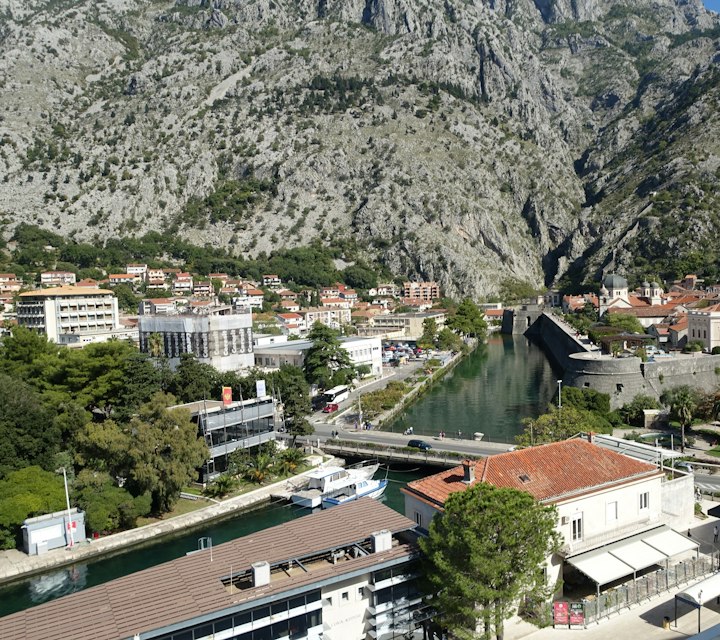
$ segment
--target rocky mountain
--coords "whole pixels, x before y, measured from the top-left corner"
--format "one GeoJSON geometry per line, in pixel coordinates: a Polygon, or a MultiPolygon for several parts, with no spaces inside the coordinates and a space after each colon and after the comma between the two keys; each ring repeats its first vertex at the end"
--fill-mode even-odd
{"type": "Polygon", "coordinates": [[[94,241],[158,230],[246,255],[321,239],[326,244],[353,239],[362,252],[400,273],[438,280],[448,293],[492,294],[509,277],[537,285],[593,279],[602,269],[668,277],[687,268],[714,277],[720,253],[716,241],[720,163],[718,108],[720,20],[697,0],[176,0],[1,0],[0,5],[0,219],[6,239],[19,221],[37,223],[75,238],[94,241]]]}

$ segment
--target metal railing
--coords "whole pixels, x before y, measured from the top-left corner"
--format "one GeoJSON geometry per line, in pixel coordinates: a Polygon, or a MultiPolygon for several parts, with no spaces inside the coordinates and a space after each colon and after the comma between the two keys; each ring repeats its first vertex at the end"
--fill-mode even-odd
{"type": "Polygon", "coordinates": [[[592,597],[582,600],[585,624],[598,621],[624,608],[643,601],[716,571],[720,560],[720,556],[715,553],[710,556],[702,556],[679,562],[665,569],[661,569],[643,576],[633,581],[620,585],[600,594],[600,598],[592,597]]]}

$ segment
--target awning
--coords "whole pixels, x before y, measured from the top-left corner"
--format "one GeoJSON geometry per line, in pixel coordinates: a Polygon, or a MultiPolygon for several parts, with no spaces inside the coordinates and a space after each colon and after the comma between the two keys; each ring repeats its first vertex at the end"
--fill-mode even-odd
{"type": "Polygon", "coordinates": [[[681,553],[698,548],[699,544],[663,525],[653,529],[575,556],[570,557],[565,560],[599,585],[604,585],[666,560],[681,553]]]}
{"type": "Polygon", "coordinates": [[[700,607],[720,596],[720,572],[696,584],[675,596],[679,600],[696,607],[700,607]]]}

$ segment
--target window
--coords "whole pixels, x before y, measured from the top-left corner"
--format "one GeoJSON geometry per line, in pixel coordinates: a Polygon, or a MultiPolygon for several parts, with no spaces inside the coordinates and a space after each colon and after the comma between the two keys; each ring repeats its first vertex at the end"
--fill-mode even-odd
{"type": "Polygon", "coordinates": [[[644,510],[649,508],[649,492],[644,492],[639,495],[640,501],[640,510],[644,510]]]}
{"type": "Polygon", "coordinates": [[[343,601],[349,601],[349,592],[342,592],[341,597],[343,601]]]}
{"type": "Polygon", "coordinates": [[[575,541],[582,540],[583,536],[582,513],[572,515],[572,540],[575,541]]]}
{"type": "Polygon", "coordinates": [[[359,599],[360,599],[364,598],[365,594],[365,588],[361,586],[362,587],[358,587],[358,589],[357,594],[359,599]]]}
{"type": "Polygon", "coordinates": [[[422,527],[422,515],[421,513],[416,511],[414,515],[415,521],[416,522],[418,526],[422,527]]]}
{"type": "Polygon", "coordinates": [[[607,523],[617,521],[618,517],[618,505],[617,501],[615,501],[606,503],[606,519],[607,523]]]}

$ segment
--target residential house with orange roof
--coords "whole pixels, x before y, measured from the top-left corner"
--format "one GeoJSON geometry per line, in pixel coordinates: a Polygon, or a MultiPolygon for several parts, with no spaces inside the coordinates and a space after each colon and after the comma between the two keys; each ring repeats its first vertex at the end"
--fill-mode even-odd
{"type": "Polygon", "coordinates": [[[112,286],[123,284],[133,287],[141,281],[141,277],[136,274],[124,273],[117,274],[108,274],[108,284],[112,286]]]}
{"type": "Polygon", "coordinates": [[[276,288],[282,286],[282,281],[280,277],[276,274],[266,274],[262,276],[262,286],[265,287],[276,288]]]}
{"type": "Polygon", "coordinates": [[[321,297],[320,300],[321,306],[330,308],[345,309],[350,309],[352,305],[350,301],[345,299],[341,297],[321,297]]]}
{"type": "Polygon", "coordinates": [[[297,313],[292,312],[290,313],[280,313],[276,314],[276,317],[284,334],[289,335],[295,335],[299,336],[307,332],[307,326],[305,320],[305,318],[297,313]]]}
{"type": "Polygon", "coordinates": [[[193,290],[194,283],[193,276],[187,272],[180,272],[175,275],[172,285],[172,292],[176,295],[190,294],[193,290]]]}
{"type": "Polygon", "coordinates": [[[687,342],[688,322],[687,314],[678,314],[677,318],[673,324],[671,324],[668,330],[669,334],[669,340],[671,348],[679,349],[683,348],[687,342]]]}
{"type": "MultiPolygon", "coordinates": [[[[554,585],[578,570],[600,585],[624,578],[659,562],[657,554],[644,566],[632,565],[633,546],[647,550],[644,539],[654,537],[672,539],[680,547],[686,539],[668,527],[666,519],[676,526],[687,526],[692,519],[694,499],[692,477],[686,476],[669,481],[657,466],[599,446],[583,437],[494,455],[475,461],[466,461],[460,466],[410,483],[401,490],[405,495],[405,515],[427,530],[433,517],[444,510],[445,502],[451,494],[479,482],[526,491],[542,504],[555,506],[557,510],[557,530],[563,540],[562,548],[546,560],[547,584],[554,585]],[[671,521],[665,517],[669,514],[677,516],[671,521]],[[622,545],[620,541],[627,541],[627,549],[622,545]],[[612,543],[614,551],[606,551],[612,543]]],[[[694,542],[685,549],[697,547],[694,542]]]]}

